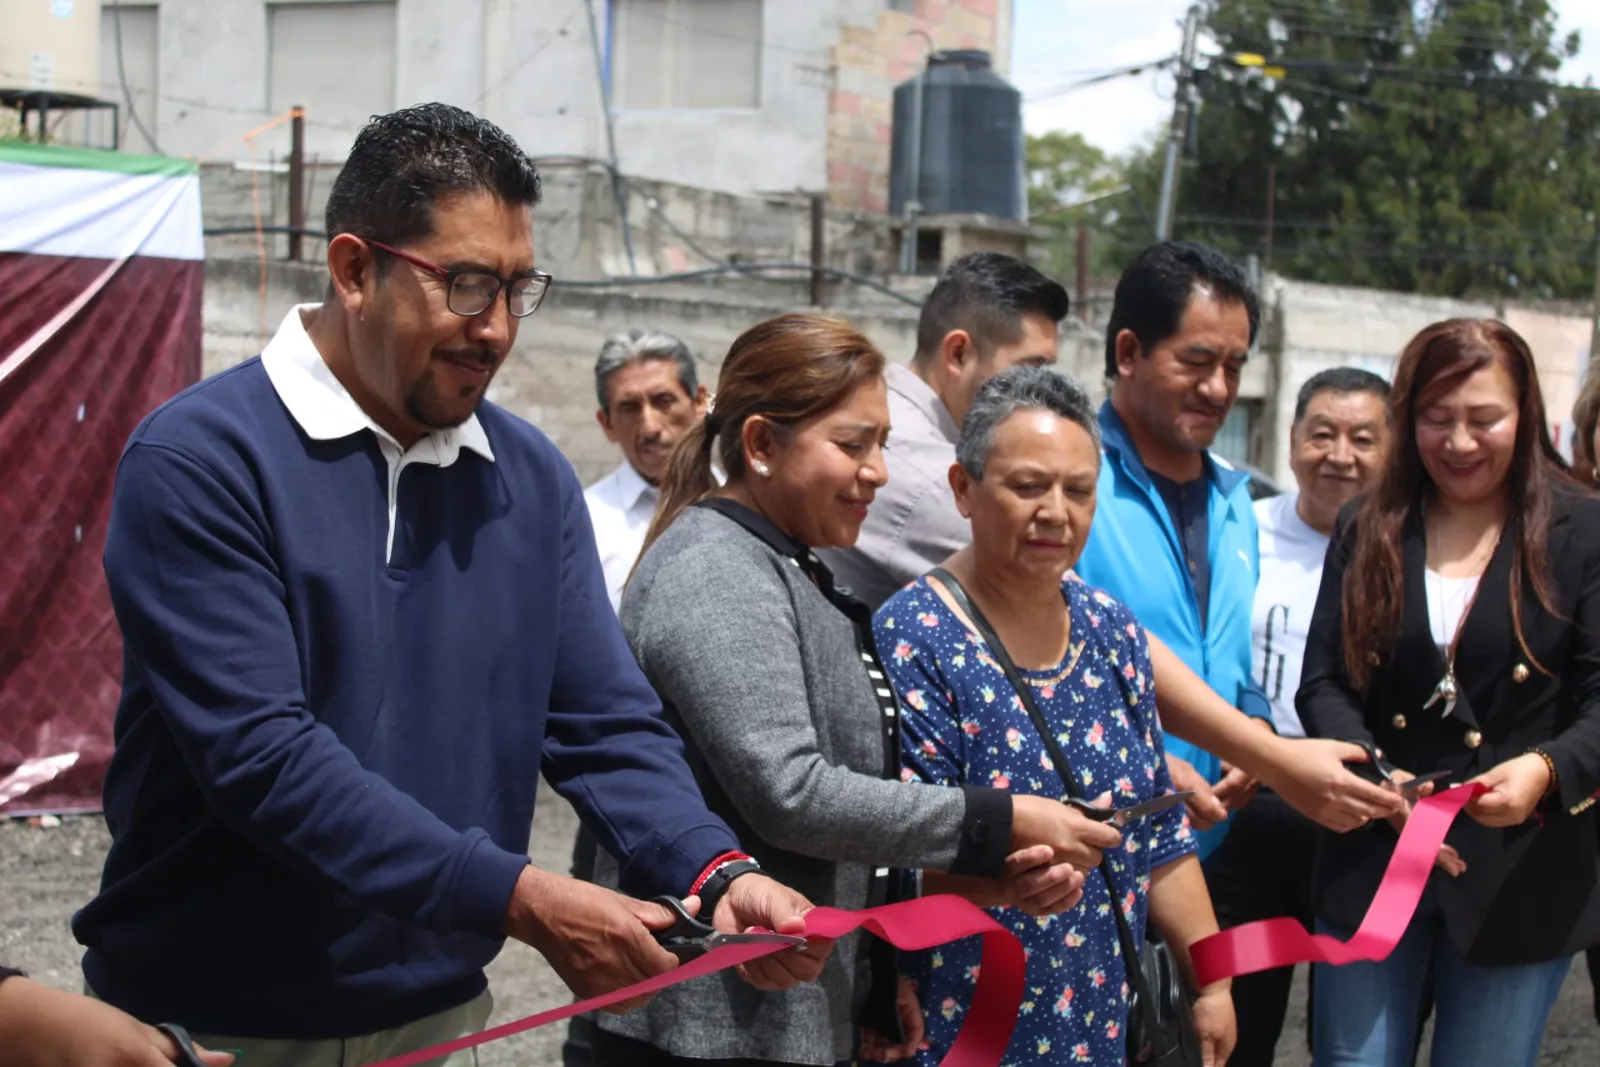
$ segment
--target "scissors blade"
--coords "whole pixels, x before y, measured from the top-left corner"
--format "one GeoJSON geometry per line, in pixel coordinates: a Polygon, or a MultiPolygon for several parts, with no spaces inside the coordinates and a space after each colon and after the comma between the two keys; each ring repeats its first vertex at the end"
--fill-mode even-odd
{"type": "Polygon", "coordinates": [[[804,937],[767,932],[725,933],[718,931],[705,938],[705,944],[709,950],[730,945],[747,944],[763,944],[782,945],[794,948],[804,948],[807,942],[804,937]]]}
{"type": "Polygon", "coordinates": [[[1409,798],[1415,795],[1426,784],[1436,782],[1449,776],[1450,772],[1446,770],[1442,770],[1419,776],[1398,784],[1402,796],[1409,798]]]}
{"type": "Polygon", "coordinates": [[[1164,811],[1183,803],[1195,794],[1191,791],[1182,791],[1163,795],[1130,807],[1116,810],[1113,821],[1124,824],[1134,819],[1164,811]]]}
{"type": "Polygon", "coordinates": [[[1133,819],[1165,810],[1182,803],[1194,795],[1192,790],[1167,794],[1126,808],[1112,808],[1100,807],[1080,798],[1071,798],[1067,802],[1089,818],[1096,821],[1112,823],[1120,826],[1133,819]]]}

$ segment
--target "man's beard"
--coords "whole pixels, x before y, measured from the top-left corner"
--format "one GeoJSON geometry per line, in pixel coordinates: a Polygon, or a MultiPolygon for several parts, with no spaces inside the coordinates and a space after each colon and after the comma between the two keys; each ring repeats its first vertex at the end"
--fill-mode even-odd
{"type": "Polygon", "coordinates": [[[461,425],[472,416],[487,390],[487,381],[482,388],[467,386],[455,397],[448,397],[439,390],[431,368],[413,386],[406,396],[405,405],[407,416],[416,423],[435,429],[449,429],[461,425]],[[469,407],[458,406],[460,402],[476,393],[476,398],[469,407]]]}

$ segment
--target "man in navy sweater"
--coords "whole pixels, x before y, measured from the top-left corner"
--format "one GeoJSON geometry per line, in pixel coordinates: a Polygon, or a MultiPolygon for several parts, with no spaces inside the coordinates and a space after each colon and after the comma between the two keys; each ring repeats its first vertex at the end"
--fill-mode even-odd
{"type": "MultiPolygon", "coordinates": [[[[483,970],[509,936],[537,948],[580,996],[609,991],[676,965],[651,934],[671,923],[666,909],[533,867],[525,853],[541,771],[621,864],[623,888],[637,897],[695,895],[719,928],[803,931],[806,900],[755,871],[726,825],[709,811],[612,614],[579,481],[566,460],[540,431],[482,398],[550,279],[534,269],[531,216],[540,188],[533,162],[496,126],[437,103],[378,117],[361,132],[327,202],[329,290],[325,303],[293,308],[262,355],[200,383],[155,411],[135,431],[119,466],[104,564],[127,652],[104,804],[113,839],[99,895],[73,921],[92,993],[147,1022],[176,1022],[255,1067],[366,1063],[481,1029],[491,1009],[483,970]]],[[[766,989],[816,977],[828,944],[753,964],[746,977],[766,989]]]]}

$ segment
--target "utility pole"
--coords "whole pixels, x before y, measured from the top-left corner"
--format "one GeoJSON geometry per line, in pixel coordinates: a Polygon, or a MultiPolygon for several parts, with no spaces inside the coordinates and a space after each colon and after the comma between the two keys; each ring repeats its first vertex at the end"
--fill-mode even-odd
{"type": "Polygon", "coordinates": [[[1276,181],[1276,165],[1269,165],[1267,172],[1267,196],[1265,233],[1263,263],[1264,267],[1270,269],[1273,250],[1275,219],[1276,181]]]}
{"type": "Polygon", "coordinates": [[[1202,11],[1199,5],[1190,6],[1185,22],[1183,43],[1174,100],[1174,110],[1166,146],[1157,217],[1157,240],[1169,240],[1173,231],[1180,150],[1185,139],[1195,102],[1194,65],[1202,11]]]}
{"type": "Polygon", "coordinates": [[[587,13],[590,37],[595,59],[595,69],[607,141],[609,170],[619,225],[631,275],[637,276],[638,270],[628,216],[628,197],[618,163],[611,101],[605,66],[593,4],[584,0],[583,5],[587,13]]]}
{"type": "Polygon", "coordinates": [[[1078,317],[1083,323],[1088,323],[1090,235],[1086,220],[1081,214],[1077,224],[1076,245],[1076,292],[1078,317]]]}
{"type": "Polygon", "coordinates": [[[826,198],[824,194],[813,194],[810,198],[810,215],[811,231],[810,252],[811,264],[813,269],[810,275],[810,302],[812,306],[820,308],[825,304],[825,277],[823,269],[826,260],[825,245],[826,198]]]}
{"type": "Polygon", "coordinates": [[[1600,240],[1597,240],[1595,274],[1594,302],[1592,312],[1591,340],[1589,354],[1588,369],[1592,372],[1596,365],[1600,363],[1600,240]]]}
{"type": "Polygon", "coordinates": [[[304,107],[296,106],[292,109],[291,130],[291,151],[289,161],[288,209],[290,232],[288,238],[288,258],[292,261],[299,261],[302,257],[302,232],[305,226],[306,216],[305,192],[304,107]]]}

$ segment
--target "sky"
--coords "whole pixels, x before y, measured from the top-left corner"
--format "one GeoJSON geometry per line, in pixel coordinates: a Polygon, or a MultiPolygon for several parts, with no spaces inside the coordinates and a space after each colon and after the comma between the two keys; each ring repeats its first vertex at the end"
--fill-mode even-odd
{"type": "MultiPolygon", "coordinates": [[[[1118,68],[1156,60],[1179,52],[1183,18],[1191,0],[1014,0],[1014,36],[1010,79],[1024,94],[1024,120],[1029,134],[1055,130],[1075,132],[1108,152],[1119,153],[1151,139],[1171,114],[1172,75],[1160,70],[1122,78],[1068,93],[1029,99],[1045,90],[1118,68]]],[[[1562,32],[1581,31],[1583,42],[1580,53],[1563,66],[1561,80],[1579,85],[1588,76],[1600,87],[1600,4],[1592,0],[1554,0],[1562,32]]]]}

